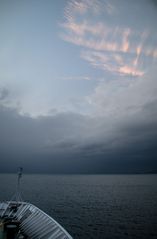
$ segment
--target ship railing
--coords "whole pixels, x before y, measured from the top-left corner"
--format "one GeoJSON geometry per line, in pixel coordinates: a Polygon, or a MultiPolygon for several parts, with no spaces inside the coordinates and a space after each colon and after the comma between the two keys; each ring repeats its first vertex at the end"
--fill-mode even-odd
{"type": "Polygon", "coordinates": [[[19,211],[17,211],[17,216],[16,214],[17,219],[21,222],[20,225],[20,229],[24,234],[28,235],[31,239],[40,237],[40,238],[44,239],[48,239],[52,237],[50,236],[53,235],[52,239],[53,237],[54,239],[56,234],[57,238],[63,238],[72,239],[72,238],[64,228],[52,218],[48,215],[42,211],[38,208],[33,205],[28,203],[23,206],[23,209],[19,209],[19,211]],[[25,219],[25,214],[27,214],[27,210],[31,211],[33,213],[30,213],[25,219]]]}

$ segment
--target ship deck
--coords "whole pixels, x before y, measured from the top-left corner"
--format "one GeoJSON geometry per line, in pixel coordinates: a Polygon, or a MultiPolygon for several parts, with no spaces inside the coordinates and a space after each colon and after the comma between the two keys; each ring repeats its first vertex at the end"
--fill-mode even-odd
{"type": "Polygon", "coordinates": [[[26,239],[24,238],[31,239],[72,239],[72,238],[66,230],[58,223],[51,217],[41,210],[35,206],[29,203],[25,202],[20,202],[12,201],[10,202],[6,202],[0,203],[0,239],[12,238],[12,239],[16,238],[17,239],[26,239]],[[12,237],[8,237],[9,233],[12,234],[12,237]]]}

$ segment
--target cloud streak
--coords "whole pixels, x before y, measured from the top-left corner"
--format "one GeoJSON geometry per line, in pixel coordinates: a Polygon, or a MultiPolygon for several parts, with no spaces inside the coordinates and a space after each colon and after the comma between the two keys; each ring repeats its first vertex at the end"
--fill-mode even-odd
{"type": "MultiPolygon", "coordinates": [[[[91,1],[96,5],[91,5],[88,0],[82,1],[70,1],[65,11],[65,22],[61,25],[65,32],[60,35],[64,40],[72,43],[83,48],[82,53],[83,58],[96,67],[103,70],[112,72],[118,74],[128,75],[135,76],[142,76],[145,72],[145,66],[140,56],[142,55],[143,58],[150,58],[157,59],[157,46],[151,46],[148,40],[152,37],[152,33],[147,28],[142,31],[137,30],[136,27],[131,26],[127,26],[127,16],[126,19],[126,26],[118,26],[116,23],[108,25],[103,21],[99,19],[103,18],[102,17],[102,13],[106,12],[107,15],[114,14],[114,0],[112,4],[108,5],[106,1],[91,1]],[[94,62],[91,56],[97,54],[103,56],[96,59],[97,64],[92,63],[94,62]],[[123,60],[120,65],[118,60],[115,59],[118,54],[123,60]],[[96,13],[93,12],[95,7],[92,6],[96,6],[96,13]],[[113,64],[112,62],[112,58],[115,58],[113,64]],[[93,19],[96,21],[93,24],[93,19]],[[108,60],[105,58],[111,58],[108,60]],[[126,62],[131,61],[128,63],[126,62]]],[[[154,37],[157,38],[156,34],[154,37]]]]}

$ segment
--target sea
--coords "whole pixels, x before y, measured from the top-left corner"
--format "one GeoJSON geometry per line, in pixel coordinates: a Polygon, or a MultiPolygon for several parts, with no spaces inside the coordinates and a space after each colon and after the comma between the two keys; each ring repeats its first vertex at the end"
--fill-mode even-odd
{"type": "MultiPolygon", "coordinates": [[[[21,191],[23,200],[30,202],[46,212],[61,224],[74,238],[87,239],[137,239],[146,239],[157,238],[157,175],[84,175],[54,175],[26,174],[22,176],[21,185],[21,191]]],[[[16,187],[17,176],[13,174],[0,174],[0,201],[9,200],[12,198],[16,187]]]]}

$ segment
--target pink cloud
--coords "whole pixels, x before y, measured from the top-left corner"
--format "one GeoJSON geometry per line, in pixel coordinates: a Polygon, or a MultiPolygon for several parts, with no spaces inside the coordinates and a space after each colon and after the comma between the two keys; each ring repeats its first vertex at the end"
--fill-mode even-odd
{"type": "Polygon", "coordinates": [[[120,67],[118,71],[120,74],[128,75],[137,76],[143,76],[144,74],[144,72],[136,69],[136,68],[125,65],[125,66],[120,67]]]}
{"type": "Polygon", "coordinates": [[[141,55],[145,55],[145,57],[150,57],[157,58],[157,48],[150,47],[147,40],[151,33],[146,30],[142,32],[132,29],[128,27],[121,27],[116,25],[112,26],[107,25],[99,20],[92,23],[95,16],[94,14],[100,14],[104,10],[110,14],[116,13],[114,6],[106,1],[90,0],[79,1],[75,0],[69,3],[66,9],[65,17],[66,21],[61,25],[64,30],[64,34],[61,34],[61,37],[66,41],[81,47],[83,47],[85,53],[81,54],[82,58],[88,61],[92,66],[97,67],[101,69],[125,75],[141,76],[145,73],[142,69],[141,55]],[[91,18],[89,17],[90,13],[93,17],[91,18]],[[96,9],[94,13],[94,9],[96,9]]]}
{"type": "Polygon", "coordinates": [[[124,63],[125,61],[121,56],[113,54],[109,55],[109,56],[104,54],[100,52],[94,51],[86,51],[88,52],[83,52],[81,56],[91,64],[92,66],[100,69],[109,71],[115,74],[125,75],[129,75],[137,77],[142,76],[144,75],[144,71],[141,70],[137,67],[133,66],[133,62],[127,64],[127,65],[124,63]]]}
{"type": "Polygon", "coordinates": [[[130,45],[129,40],[129,35],[131,34],[131,30],[129,29],[127,29],[123,31],[122,38],[122,51],[124,52],[128,52],[129,50],[130,45]]]}

